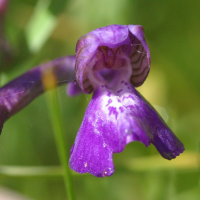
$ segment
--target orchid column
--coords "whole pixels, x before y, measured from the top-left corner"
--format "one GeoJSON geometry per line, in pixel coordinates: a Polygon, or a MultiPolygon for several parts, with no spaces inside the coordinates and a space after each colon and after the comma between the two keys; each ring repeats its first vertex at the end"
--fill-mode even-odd
{"type": "Polygon", "coordinates": [[[167,126],[159,115],[147,101],[136,91],[135,87],[142,85],[148,75],[150,67],[150,56],[149,49],[144,36],[143,28],[138,25],[111,25],[106,27],[97,29],[81,37],[77,43],[76,52],[76,79],[82,90],[86,93],[94,92],[92,99],[87,108],[83,121],[76,138],[75,143],[71,150],[70,167],[78,173],[90,173],[98,177],[111,176],[114,171],[113,158],[113,153],[120,153],[125,147],[125,145],[133,141],[140,141],[147,147],[151,142],[157,149],[163,157],[170,160],[174,158],[184,151],[184,146],[167,126]]]}

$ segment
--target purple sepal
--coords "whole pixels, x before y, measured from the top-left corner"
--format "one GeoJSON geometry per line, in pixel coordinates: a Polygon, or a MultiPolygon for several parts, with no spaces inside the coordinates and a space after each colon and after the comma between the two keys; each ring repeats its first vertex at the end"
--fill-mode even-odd
{"type": "Polygon", "coordinates": [[[147,147],[151,142],[157,149],[163,157],[170,160],[174,158],[184,151],[184,146],[167,126],[156,111],[154,109],[135,89],[131,84],[122,81],[121,86],[120,84],[121,92],[119,89],[117,96],[115,91],[104,87],[95,90],[93,97],[88,106],[83,121],[76,138],[75,143],[71,151],[71,155],[69,163],[72,169],[79,173],[90,173],[98,177],[109,176],[113,174],[114,170],[113,158],[112,157],[113,153],[118,153],[122,151],[129,142],[136,141],[140,141],[147,147]]]}
{"type": "Polygon", "coordinates": [[[67,91],[66,91],[68,96],[71,96],[72,97],[80,94],[83,93],[83,92],[80,87],[76,81],[72,81],[74,82],[70,82],[67,86],[67,91]]]}
{"type": "Polygon", "coordinates": [[[0,89],[0,134],[3,127],[4,122],[8,119],[13,115],[18,112],[22,109],[38,96],[45,91],[43,84],[43,78],[45,73],[50,72],[51,70],[57,84],[57,85],[61,85],[75,79],[75,56],[66,56],[41,65],[30,70],[18,77],[1,88],[0,89]]]}

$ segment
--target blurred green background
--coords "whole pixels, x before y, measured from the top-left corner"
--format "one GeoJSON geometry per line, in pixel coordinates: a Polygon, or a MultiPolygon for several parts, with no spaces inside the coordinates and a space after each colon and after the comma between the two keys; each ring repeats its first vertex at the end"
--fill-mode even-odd
{"type": "MultiPolygon", "coordinates": [[[[1,86],[33,67],[58,57],[74,54],[76,42],[80,36],[100,27],[112,24],[139,24],[144,27],[146,37],[150,50],[152,63],[150,73],[145,83],[138,89],[146,98],[163,116],[167,111],[169,126],[184,144],[186,151],[173,161],[165,161],[151,144],[148,149],[138,142],[130,143],[122,153],[114,155],[116,171],[111,177],[97,178],[89,174],[83,175],[74,174],[73,178],[77,200],[84,200],[93,199],[100,200],[104,199],[115,200],[161,200],[177,200],[200,199],[200,169],[199,160],[200,136],[200,54],[200,1],[193,0],[189,1],[175,0],[159,1],[151,0],[14,0],[10,0],[4,23],[4,36],[9,43],[10,55],[1,55],[0,66],[1,86]]],[[[52,126],[47,105],[46,95],[41,95],[28,106],[6,122],[0,140],[0,165],[13,166],[60,166],[54,139],[52,126]]],[[[0,185],[18,192],[34,200],[67,200],[62,176],[18,176],[6,175],[0,171],[0,185]]],[[[91,96],[83,95],[74,98],[66,97],[66,86],[61,86],[58,90],[59,97],[66,136],[66,140],[72,146],[91,96]]]]}

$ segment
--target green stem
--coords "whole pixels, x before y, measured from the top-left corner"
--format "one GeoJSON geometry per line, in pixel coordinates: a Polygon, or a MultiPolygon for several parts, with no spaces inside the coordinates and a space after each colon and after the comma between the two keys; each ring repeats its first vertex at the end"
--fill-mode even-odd
{"type": "Polygon", "coordinates": [[[68,146],[65,142],[64,133],[62,124],[61,119],[61,113],[60,111],[58,98],[56,89],[54,89],[49,91],[48,92],[48,96],[49,108],[51,113],[50,114],[53,126],[55,138],[56,143],[60,161],[63,169],[63,173],[66,191],[67,191],[67,195],[69,200],[74,200],[75,198],[71,174],[68,164],[69,158],[69,153],[66,152],[70,152],[68,146]]]}

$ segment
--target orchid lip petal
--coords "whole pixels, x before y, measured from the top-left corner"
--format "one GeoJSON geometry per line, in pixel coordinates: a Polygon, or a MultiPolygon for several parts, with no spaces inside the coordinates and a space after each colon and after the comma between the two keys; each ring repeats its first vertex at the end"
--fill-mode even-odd
{"type": "Polygon", "coordinates": [[[134,141],[138,141],[147,146],[151,143],[154,145],[163,157],[170,160],[174,158],[183,152],[184,148],[182,144],[160,117],[158,113],[154,109],[135,89],[130,83],[126,84],[122,81],[120,88],[124,91],[120,94],[116,95],[116,92],[109,89],[106,89],[101,87],[95,91],[92,99],[87,109],[81,126],[77,135],[73,149],[72,148],[69,164],[72,169],[79,173],[90,173],[98,177],[111,176],[114,171],[114,166],[112,158],[113,154],[122,152],[127,144],[134,141]]]}

